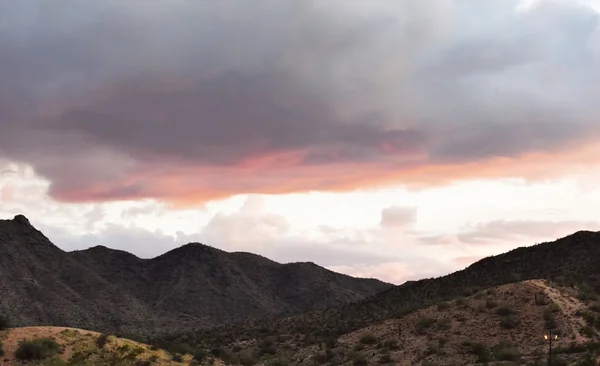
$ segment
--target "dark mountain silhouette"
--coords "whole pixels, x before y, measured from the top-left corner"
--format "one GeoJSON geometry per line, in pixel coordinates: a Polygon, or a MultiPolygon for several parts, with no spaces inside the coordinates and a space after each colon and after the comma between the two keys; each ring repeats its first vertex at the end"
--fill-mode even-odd
{"type": "Polygon", "coordinates": [[[100,246],[81,251],[65,252],[54,245],[23,216],[19,215],[12,220],[0,220],[0,312],[7,313],[16,326],[39,325],[57,325],[111,332],[126,332],[144,335],[238,322],[254,318],[294,314],[360,300],[393,286],[374,279],[359,279],[333,272],[311,263],[281,264],[260,256],[248,253],[230,253],[199,243],[188,244],[152,259],[141,259],[129,253],[100,246]]]}
{"type": "Polygon", "coordinates": [[[203,344],[209,346],[230,344],[240,339],[261,339],[265,334],[265,328],[273,331],[266,333],[271,336],[282,335],[297,337],[297,339],[317,339],[336,337],[388,319],[399,318],[417,309],[443,301],[471,295],[478,291],[492,287],[532,279],[545,279],[567,286],[576,285],[580,288],[600,291],[600,232],[580,231],[561,239],[528,247],[522,247],[500,255],[485,258],[462,270],[443,277],[411,281],[357,302],[280,319],[259,319],[234,327],[224,326],[166,338],[161,340],[169,342],[187,342],[191,344],[203,344]]]}

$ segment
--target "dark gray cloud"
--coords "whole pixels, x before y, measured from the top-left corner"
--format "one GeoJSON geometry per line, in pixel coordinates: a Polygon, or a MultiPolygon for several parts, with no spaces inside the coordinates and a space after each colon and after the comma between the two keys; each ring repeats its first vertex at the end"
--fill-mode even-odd
{"type": "Polygon", "coordinates": [[[599,78],[597,14],[589,8],[565,2],[547,2],[527,12],[515,12],[516,0],[433,0],[422,2],[305,1],[301,2],[255,1],[208,2],[189,0],[150,3],[144,0],[88,2],[75,0],[35,1],[0,0],[0,156],[29,164],[52,182],[51,195],[73,201],[154,197],[162,199],[194,195],[192,186],[201,191],[218,181],[225,188],[190,200],[198,200],[235,193],[288,191],[302,189],[343,189],[368,184],[364,179],[349,185],[350,169],[375,175],[395,171],[401,182],[403,170],[432,165],[475,161],[498,156],[517,157],[528,152],[566,149],[598,137],[596,89],[599,78]],[[327,172],[340,178],[323,178],[327,172]]]}

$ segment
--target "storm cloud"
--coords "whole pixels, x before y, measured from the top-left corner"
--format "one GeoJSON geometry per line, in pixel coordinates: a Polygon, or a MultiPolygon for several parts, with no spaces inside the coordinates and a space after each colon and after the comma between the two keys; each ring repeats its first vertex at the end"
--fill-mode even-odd
{"type": "MultiPolygon", "coordinates": [[[[238,193],[279,193],[314,190],[346,190],[386,183],[435,185],[442,173],[446,180],[463,177],[470,164],[548,153],[555,154],[543,169],[546,174],[561,153],[579,149],[600,137],[597,119],[600,106],[596,87],[600,78],[598,14],[584,2],[544,1],[534,7],[518,11],[518,0],[434,0],[414,2],[376,1],[240,1],[216,2],[188,0],[146,2],[141,0],[84,2],[76,0],[36,1],[0,0],[0,158],[26,163],[51,182],[50,194],[58,200],[79,201],[155,198],[181,203],[197,203],[238,193]]],[[[495,174],[514,174],[504,163],[495,174]]],[[[467,175],[491,174],[483,170],[467,175]]]]}

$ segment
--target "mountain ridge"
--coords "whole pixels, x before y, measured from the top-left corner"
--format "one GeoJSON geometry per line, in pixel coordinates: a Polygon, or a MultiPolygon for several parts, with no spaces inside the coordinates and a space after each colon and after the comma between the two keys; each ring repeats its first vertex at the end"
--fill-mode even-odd
{"type": "Polygon", "coordinates": [[[38,325],[68,326],[103,331],[145,334],[218,325],[243,321],[257,317],[289,315],[359,300],[393,286],[374,279],[359,279],[336,273],[316,265],[291,263],[282,264],[251,253],[231,253],[200,243],[188,243],[153,258],[143,259],[128,252],[99,245],[86,249],[67,252],[57,247],[22,215],[17,215],[13,220],[0,220],[0,291],[4,294],[0,299],[0,312],[7,312],[17,326],[38,325]]]}

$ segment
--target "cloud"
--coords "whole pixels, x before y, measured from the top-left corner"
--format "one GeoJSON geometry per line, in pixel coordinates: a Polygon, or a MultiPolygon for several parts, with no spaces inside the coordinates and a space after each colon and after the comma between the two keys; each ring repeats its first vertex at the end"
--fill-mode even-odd
{"type": "Polygon", "coordinates": [[[181,0],[167,4],[132,0],[126,8],[114,0],[84,4],[76,0],[15,2],[0,0],[0,80],[0,157],[26,163],[51,182],[50,194],[56,199],[75,202],[152,198],[184,205],[245,193],[281,193],[316,190],[348,190],[394,183],[421,185],[443,184],[454,179],[515,175],[535,179],[564,173],[563,166],[575,160],[577,166],[595,163],[589,145],[600,137],[595,89],[599,78],[597,12],[574,2],[546,2],[525,12],[516,12],[517,0],[433,0],[425,2],[378,3],[366,7],[362,1],[296,2],[204,2],[181,0]]]}
{"type": "Polygon", "coordinates": [[[480,247],[488,245],[493,246],[499,246],[532,245],[536,242],[555,240],[581,230],[600,231],[600,222],[596,221],[586,221],[570,220],[560,221],[538,220],[496,220],[472,225],[468,225],[464,227],[456,234],[448,234],[437,236],[422,236],[417,239],[421,244],[431,245],[454,246],[458,249],[470,246],[480,247]]]}
{"type": "Polygon", "coordinates": [[[569,235],[580,230],[589,230],[596,231],[600,230],[600,222],[592,221],[583,222],[579,221],[511,221],[499,220],[480,224],[456,236],[462,242],[473,244],[482,244],[498,242],[516,243],[520,240],[532,240],[532,238],[547,238],[551,240],[569,235]]]}
{"type": "Polygon", "coordinates": [[[417,219],[417,207],[407,207],[393,206],[382,210],[381,217],[380,226],[383,228],[404,228],[408,225],[415,223],[417,219]]]}

